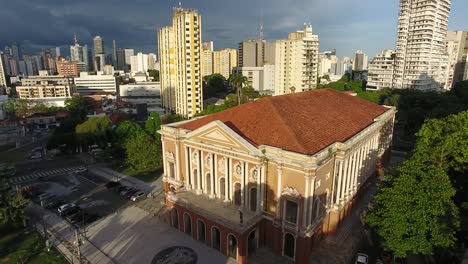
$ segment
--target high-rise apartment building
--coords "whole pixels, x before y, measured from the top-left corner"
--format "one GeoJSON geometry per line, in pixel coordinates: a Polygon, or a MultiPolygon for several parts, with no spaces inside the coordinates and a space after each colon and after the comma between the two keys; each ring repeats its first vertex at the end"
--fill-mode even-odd
{"type": "Polygon", "coordinates": [[[358,71],[362,71],[367,70],[368,66],[368,56],[362,51],[357,50],[355,54],[355,57],[353,65],[353,70],[358,71]]]}
{"type": "Polygon", "coordinates": [[[119,47],[116,53],[117,55],[116,65],[114,65],[115,69],[118,70],[125,70],[125,50],[120,48],[119,47]]]}
{"type": "Polygon", "coordinates": [[[126,49],[128,48],[124,49],[125,61],[125,65],[124,70],[129,71],[130,69],[131,60],[131,56],[134,56],[135,52],[134,53],[134,49],[126,49]]]}
{"type": "Polygon", "coordinates": [[[163,107],[167,110],[191,118],[197,113],[203,111],[202,71],[201,63],[202,52],[201,48],[202,44],[201,17],[195,10],[182,8],[174,8],[172,26],[161,28],[158,33],[158,46],[161,70],[160,75],[163,107]]]}
{"type": "Polygon", "coordinates": [[[366,89],[371,90],[378,90],[384,88],[388,88],[392,87],[393,81],[393,75],[395,60],[395,52],[392,50],[385,50],[375,56],[369,63],[368,72],[368,81],[366,89]]]}
{"type": "Polygon", "coordinates": [[[100,54],[104,54],[104,42],[102,38],[103,37],[97,36],[93,38],[94,48],[94,53],[95,55],[100,54]]]}
{"type": "Polygon", "coordinates": [[[213,68],[213,51],[214,53],[213,46],[213,41],[208,41],[210,42],[204,42],[202,45],[202,77],[210,75],[214,73],[213,68]]]}
{"type": "Polygon", "coordinates": [[[218,73],[222,75],[227,79],[228,79],[232,72],[235,67],[237,67],[237,50],[233,49],[224,49],[222,50],[213,52],[213,73],[218,73]]]}
{"type": "Polygon", "coordinates": [[[57,61],[56,63],[57,65],[57,69],[58,75],[61,75],[67,77],[79,77],[78,61],[66,61],[66,60],[62,58],[62,59],[57,61]]]}
{"type": "Polygon", "coordinates": [[[1,56],[2,55],[4,54],[2,53],[0,53],[0,81],[0,87],[6,87],[7,83],[6,82],[6,76],[3,64],[4,64],[3,61],[3,56],[1,56]]]}
{"type": "Polygon", "coordinates": [[[468,31],[449,31],[447,34],[447,50],[449,58],[448,63],[446,78],[445,89],[448,90],[452,88],[459,82],[468,79],[468,31]]]}
{"type": "Polygon", "coordinates": [[[239,43],[238,57],[238,67],[262,67],[265,63],[274,64],[275,62],[275,49],[276,43],[272,42],[266,42],[263,40],[247,40],[239,43]]]}
{"type": "Polygon", "coordinates": [[[74,45],[72,46],[70,46],[70,53],[71,61],[75,61],[83,63],[86,65],[88,71],[90,69],[89,66],[89,58],[87,45],[81,46],[79,44],[76,35],[75,36],[74,41],[74,45]]]}
{"type": "Polygon", "coordinates": [[[438,90],[444,87],[447,63],[446,44],[448,21],[451,5],[451,0],[400,0],[400,9],[396,47],[396,56],[393,87],[400,89],[404,88],[424,90],[438,90]]]}
{"type": "Polygon", "coordinates": [[[311,24],[305,24],[304,30],[293,32],[289,34],[288,39],[282,40],[277,40],[276,44],[275,67],[276,65],[275,77],[276,79],[275,84],[276,86],[275,95],[279,95],[315,89],[317,85],[318,69],[319,37],[313,33],[311,24]]]}

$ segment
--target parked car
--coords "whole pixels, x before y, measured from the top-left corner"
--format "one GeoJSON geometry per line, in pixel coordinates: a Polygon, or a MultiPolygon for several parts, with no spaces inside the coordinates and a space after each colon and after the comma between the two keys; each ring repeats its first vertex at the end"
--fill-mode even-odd
{"type": "Polygon", "coordinates": [[[137,192],[131,196],[131,200],[134,201],[136,201],[144,198],[145,196],[145,192],[141,191],[139,191],[137,192]]]}
{"type": "Polygon", "coordinates": [[[135,194],[141,190],[135,189],[134,189],[130,191],[126,194],[125,198],[126,197],[128,199],[129,199],[135,194]]]}
{"type": "Polygon", "coordinates": [[[87,168],[83,166],[81,166],[74,171],[76,173],[83,173],[87,172],[87,168]]]}
{"type": "Polygon", "coordinates": [[[58,207],[57,209],[58,213],[61,213],[66,210],[73,207],[75,207],[77,206],[73,203],[67,203],[65,204],[64,204],[58,207]]]}
{"type": "Polygon", "coordinates": [[[43,204],[46,209],[59,209],[57,208],[67,203],[65,200],[59,199],[56,200],[52,199],[43,204]]]}
{"type": "Polygon", "coordinates": [[[80,213],[81,209],[81,208],[75,205],[75,206],[68,208],[62,211],[60,214],[62,217],[66,217],[77,213],[80,213]]]}
{"type": "Polygon", "coordinates": [[[118,187],[122,186],[120,182],[112,181],[109,182],[105,184],[107,185],[105,185],[107,189],[120,188],[118,187]]]}
{"type": "Polygon", "coordinates": [[[30,157],[30,159],[34,159],[32,160],[37,159],[41,159],[42,158],[42,154],[40,153],[39,153],[35,152],[37,153],[32,153],[30,157]]]}
{"type": "Polygon", "coordinates": [[[368,262],[369,258],[367,254],[359,253],[357,255],[355,264],[368,264],[368,262]]]}

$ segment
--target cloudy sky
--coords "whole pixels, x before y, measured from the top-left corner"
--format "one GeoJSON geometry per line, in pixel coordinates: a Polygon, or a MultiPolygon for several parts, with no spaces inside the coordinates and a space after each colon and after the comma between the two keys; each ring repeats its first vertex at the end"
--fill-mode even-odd
{"type": "MultiPolygon", "coordinates": [[[[261,10],[263,9],[265,39],[270,40],[287,38],[287,33],[302,28],[304,22],[312,22],[314,33],[319,35],[321,51],[330,50],[336,48],[339,56],[352,56],[355,50],[364,50],[371,57],[384,48],[394,48],[397,23],[399,0],[184,0],[182,6],[197,9],[202,16],[203,41],[211,40],[215,41],[215,49],[230,47],[236,48],[239,41],[258,37],[261,10]]],[[[157,52],[156,29],[171,23],[172,8],[178,1],[166,0],[0,0],[0,47],[14,41],[22,43],[26,53],[34,53],[41,49],[56,46],[63,46],[62,52],[68,53],[67,46],[73,43],[73,35],[77,34],[80,43],[92,44],[92,36],[99,35],[104,38],[107,50],[109,54],[113,38],[117,41],[117,47],[130,47],[138,51],[157,52]]],[[[468,0],[453,0],[449,26],[450,30],[468,30],[468,0]]]]}

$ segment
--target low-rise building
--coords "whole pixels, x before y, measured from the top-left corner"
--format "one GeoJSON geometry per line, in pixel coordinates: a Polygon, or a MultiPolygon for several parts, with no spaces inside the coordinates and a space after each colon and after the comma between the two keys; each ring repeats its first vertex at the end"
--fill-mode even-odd
{"type": "Polygon", "coordinates": [[[208,116],[163,126],[160,131],[162,143],[164,172],[163,179],[168,222],[175,228],[242,263],[260,247],[270,247],[276,254],[285,256],[298,263],[308,263],[312,245],[328,234],[333,233],[342,220],[353,211],[352,207],[363,187],[376,172],[389,155],[396,108],[377,105],[348,94],[329,89],[322,89],[280,96],[263,98],[208,116]]]}
{"type": "Polygon", "coordinates": [[[275,90],[275,65],[265,64],[261,67],[239,67],[234,69],[234,72],[240,73],[247,78],[248,85],[252,87],[257,91],[263,94],[268,94],[272,95],[275,90]]]}
{"type": "Polygon", "coordinates": [[[82,72],[78,78],[75,78],[75,83],[77,91],[81,94],[86,95],[98,92],[118,93],[119,85],[120,84],[115,76],[111,75],[106,75],[102,74],[98,75],[91,75],[86,72],[82,72]]]}
{"type": "Polygon", "coordinates": [[[161,87],[159,82],[146,82],[142,83],[123,85],[120,86],[120,98],[122,101],[131,103],[136,105],[141,104],[146,104],[148,112],[155,112],[160,114],[164,114],[164,109],[162,108],[161,97],[161,87]]]}
{"type": "Polygon", "coordinates": [[[57,66],[57,71],[59,75],[67,77],[78,77],[79,75],[80,70],[84,70],[83,69],[82,65],[79,70],[77,61],[67,61],[63,59],[61,60],[59,60],[56,62],[57,66]]]}
{"type": "Polygon", "coordinates": [[[75,91],[75,86],[73,82],[73,78],[70,78],[62,76],[53,76],[44,75],[40,76],[32,76],[25,78],[21,80],[21,84],[15,88],[19,98],[33,100],[42,101],[49,104],[54,106],[63,107],[66,99],[71,97],[75,91]]]}

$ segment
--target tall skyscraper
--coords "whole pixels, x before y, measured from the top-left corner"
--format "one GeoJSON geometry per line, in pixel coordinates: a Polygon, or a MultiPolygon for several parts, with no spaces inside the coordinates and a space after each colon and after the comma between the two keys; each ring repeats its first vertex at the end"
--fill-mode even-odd
{"type": "Polygon", "coordinates": [[[459,82],[468,79],[468,31],[449,31],[447,34],[447,50],[449,58],[446,77],[446,82],[445,89],[448,90],[452,88],[459,82]]]}
{"type": "Polygon", "coordinates": [[[16,61],[22,60],[22,55],[21,46],[17,43],[16,42],[11,45],[11,55],[16,61]]]}
{"type": "Polygon", "coordinates": [[[74,41],[74,45],[72,46],[70,46],[70,53],[71,61],[75,61],[80,62],[85,64],[87,68],[87,70],[90,70],[89,65],[89,58],[87,45],[81,46],[79,44],[76,36],[75,34],[74,41]]]}
{"type": "Polygon", "coordinates": [[[163,106],[165,109],[190,118],[203,110],[202,72],[201,65],[201,47],[202,43],[201,32],[201,17],[194,9],[174,8],[172,26],[161,28],[158,33],[158,45],[160,64],[161,69],[160,73],[162,97],[163,106]]]}
{"type": "Polygon", "coordinates": [[[400,0],[400,9],[396,47],[396,57],[393,87],[400,89],[404,88],[424,90],[438,90],[444,87],[447,63],[446,46],[446,40],[448,21],[451,5],[451,0],[400,0]]]}
{"type": "Polygon", "coordinates": [[[0,87],[6,87],[7,83],[6,82],[6,76],[3,65],[4,65],[3,60],[3,56],[1,56],[2,55],[4,54],[2,53],[0,53],[0,81],[0,87]]]}
{"type": "Polygon", "coordinates": [[[120,48],[117,51],[117,64],[115,65],[115,69],[118,70],[125,70],[126,61],[125,58],[125,50],[120,48]]]}
{"type": "Polygon", "coordinates": [[[262,67],[264,63],[264,56],[265,40],[248,40],[240,43],[239,44],[238,59],[238,63],[239,67],[262,67]]]}
{"type": "Polygon", "coordinates": [[[358,71],[362,71],[367,70],[368,66],[368,56],[362,51],[357,50],[355,54],[355,57],[353,65],[353,70],[358,71]]]}
{"type": "Polygon", "coordinates": [[[135,55],[134,54],[134,49],[126,49],[128,48],[124,49],[125,59],[125,65],[124,70],[129,71],[130,69],[131,60],[131,56],[135,55]]]}
{"type": "Polygon", "coordinates": [[[213,45],[214,47],[213,41],[208,41],[210,42],[203,42],[202,45],[202,77],[210,75],[214,73],[213,68],[213,45]]]}
{"type": "Polygon", "coordinates": [[[275,84],[276,86],[275,95],[279,95],[315,89],[317,85],[318,71],[319,36],[313,34],[313,33],[311,24],[304,24],[304,30],[302,30],[290,33],[287,40],[277,40],[276,44],[275,67],[275,84]]]}
{"type": "MultiPolygon", "coordinates": [[[[224,49],[222,50],[213,52],[213,73],[218,73],[222,75],[227,79],[228,79],[231,74],[233,70],[233,68],[237,67],[237,50],[233,49],[224,49]]],[[[204,64],[203,67],[205,66],[204,64]]]]}
{"type": "Polygon", "coordinates": [[[116,42],[117,41],[113,40],[113,58],[112,56],[113,61],[112,65],[116,68],[118,63],[117,60],[117,49],[116,42]]]}
{"type": "Polygon", "coordinates": [[[104,54],[104,43],[103,39],[99,36],[95,36],[93,40],[94,46],[94,53],[95,55],[100,54],[104,54]]]}
{"type": "Polygon", "coordinates": [[[392,87],[393,81],[393,75],[395,60],[395,54],[393,50],[385,50],[375,56],[369,63],[368,72],[368,81],[366,89],[371,90],[379,90],[383,88],[388,88],[392,87]]]}

